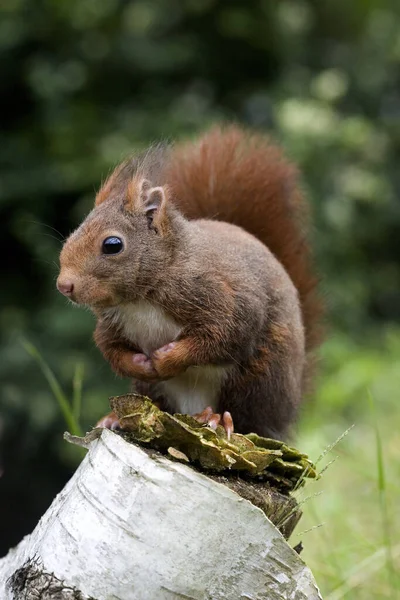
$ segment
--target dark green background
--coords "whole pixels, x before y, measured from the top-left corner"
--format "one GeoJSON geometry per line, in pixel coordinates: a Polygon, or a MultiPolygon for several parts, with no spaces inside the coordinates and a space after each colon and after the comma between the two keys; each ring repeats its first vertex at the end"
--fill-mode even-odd
{"type": "MultiPolygon", "coordinates": [[[[366,348],[399,354],[398,325],[400,314],[400,168],[400,31],[397,4],[372,0],[265,0],[261,1],[168,0],[148,1],[98,0],[2,0],[0,11],[0,82],[1,112],[0,167],[1,343],[0,347],[2,474],[0,481],[0,555],[30,529],[76,465],[77,455],[60,439],[65,424],[37,365],[21,346],[21,336],[34,343],[62,382],[69,395],[76,362],[85,362],[83,428],[88,428],[107,408],[107,395],[126,389],[126,383],[116,380],[92,343],[93,318],[86,312],[72,308],[54,289],[61,239],[75,227],[90,208],[99,183],[122,157],[154,140],[191,135],[215,121],[236,119],[260,130],[271,130],[302,168],[304,184],[313,206],[315,227],[313,235],[333,340],[324,348],[322,378],[366,348]]],[[[338,382],[338,391],[323,391],[328,400],[314,410],[325,411],[327,419],[351,419],[353,390],[354,372],[349,381],[338,382]]],[[[369,370],[369,362],[361,362],[362,374],[369,370]]]]}

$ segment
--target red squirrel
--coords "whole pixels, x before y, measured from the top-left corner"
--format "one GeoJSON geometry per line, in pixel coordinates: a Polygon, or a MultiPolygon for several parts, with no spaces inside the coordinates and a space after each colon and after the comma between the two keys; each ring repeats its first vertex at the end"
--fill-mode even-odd
{"type": "MultiPolygon", "coordinates": [[[[296,168],[287,162],[279,149],[263,136],[231,126],[215,127],[195,141],[170,146],[156,145],[138,157],[129,159],[117,167],[98,192],[94,208],[80,226],[66,241],[60,256],[59,291],[76,303],[88,306],[96,316],[95,342],[116,374],[134,379],[135,390],[146,395],[170,412],[196,414],[199,420],[214,426],[221,420],[229,435],[233,428],[240,433],[255,432],[263,436],[284,439],[294,419],[305,388],[312,352],[318,342],[320,306],[305,225],[307,209],[298,185],[296,168]]],[[[112,413],[99,423],[112,428],[119,423],[112,413]]]]}

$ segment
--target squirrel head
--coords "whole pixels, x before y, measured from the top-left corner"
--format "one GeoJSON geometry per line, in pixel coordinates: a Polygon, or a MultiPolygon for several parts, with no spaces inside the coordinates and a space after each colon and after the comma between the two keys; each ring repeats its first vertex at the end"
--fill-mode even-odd
{"type": "Polygon", "coordinates": [[[121,174],[125,168],[122,164],[103,186],[96,198],[95,207],[77,230],[72,233],[63,246],[60,257],[60,273],[57,280],[57,289],[74,302],[95,309],[111,307],[144,296],[145,291],[151,289],[154,278],[165,266],[166,262],[173,252],[174,240],[172,228],[173,208],[169,206],[168,198],[169,192],[166,186],[152,186],[151,182],[137,173],[127,181],[121,174]]]}

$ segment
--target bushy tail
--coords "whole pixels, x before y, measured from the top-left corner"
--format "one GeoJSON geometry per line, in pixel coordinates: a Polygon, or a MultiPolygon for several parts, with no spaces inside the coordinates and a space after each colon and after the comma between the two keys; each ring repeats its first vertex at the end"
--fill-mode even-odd
{"type": "Polygon", "coordinates": [[[307,234],[307,208],[298,185],[297,169],[283,157],[281,150],[263,136],[245,131],[234,125],[224,128],[216,127],[194,142],[185,142],[175,146],[165,174],[165,179],[171,187],[180,209],[189,218],[214,218],[240,226],[255,236],[269,248],[283,265],[297,288],[301,303],[306,336],[306,349],[310,352],[320,339],[319,326],[321,311],[321,304],[316,292],[317,279],[313,270],[307,234]]]}

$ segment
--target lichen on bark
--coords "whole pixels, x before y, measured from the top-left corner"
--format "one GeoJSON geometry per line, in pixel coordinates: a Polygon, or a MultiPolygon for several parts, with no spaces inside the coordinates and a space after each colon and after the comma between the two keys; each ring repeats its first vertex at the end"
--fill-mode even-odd
{"type": "Polygon", "coordinates": [[[168,454],[174,459],[195,464],[208,471],[221,474],[234,473],[259,481],[269,481],[282,491],[289,492],[303,484],[306,478],[316,478],[317,474],[312,463],[306,455],[280,441],[261,437],[252,433],[247,435],[233,434],[229,440],[223,427],[219,426],[214,430],[199,423],[191,416],[178,414],[171,415],[158,409],[148,398],[135,394],[129,394],[110,398],[110,405],[119,418],[123,430],[129,433],[132,439],[144,446],[151,447],[168,454]]]}

